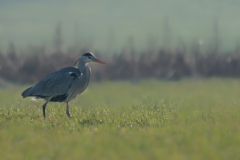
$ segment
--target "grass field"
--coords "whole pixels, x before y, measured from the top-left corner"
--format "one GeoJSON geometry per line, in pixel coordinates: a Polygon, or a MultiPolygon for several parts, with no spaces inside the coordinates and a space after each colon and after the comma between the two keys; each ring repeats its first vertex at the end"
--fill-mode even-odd
{"type": "Polygon", "coordinates": [[[17,86],[8,84],[5,88],[0,89],[0,159],[112,159],[179,159],[209,159],[213,160],[228,159],[240,159],[240,80],[236,79],[223,79],[211,78],[213,79],[201,80],[187,79],[176,82],[171,82],[152,80],[143,80],[133,83],[125,81],[123,82],[111,82],[91,83],[89,87],[85,92],[70,103],[70,112],[73,117],[69,119],[65,114],[65,104],[61,103],[49,103],[46,110],[46,120],[43,120],[41,106],[45,101],[31,101],[31,98],[23,99],[20,95],[23,90],[28,86],[17,86]]]}

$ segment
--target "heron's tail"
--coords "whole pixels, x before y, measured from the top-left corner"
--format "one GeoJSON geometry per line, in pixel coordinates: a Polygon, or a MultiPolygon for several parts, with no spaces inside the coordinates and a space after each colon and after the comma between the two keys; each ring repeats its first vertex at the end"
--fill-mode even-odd
{"type": "Polygon", "coordinates": [[[23,92],[22,94],[23,98],[30,96],[28,92],[32,87],[29,88],[24,91],[23,92]]]}

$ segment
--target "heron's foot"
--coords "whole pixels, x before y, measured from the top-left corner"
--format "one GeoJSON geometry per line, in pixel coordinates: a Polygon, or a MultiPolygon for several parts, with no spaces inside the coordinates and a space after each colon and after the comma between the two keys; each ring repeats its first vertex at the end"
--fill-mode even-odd
{"type": "Polygon", "coordinates": [[[71,118],[70,113],[68,112],[66,113],[69,118],[71,118]]]}
{"type": "Polygon", "coordinates": [[[66,113],[69,118],[71,118],[69,111],[69,106],[67,102],[66,113]]]}
{"type": "Polygon", "coordinates": [[[42,106],[43,112],[43,116],[45,120],[46,115],[45,117],[45,111],[48,101],[42,106]]]}

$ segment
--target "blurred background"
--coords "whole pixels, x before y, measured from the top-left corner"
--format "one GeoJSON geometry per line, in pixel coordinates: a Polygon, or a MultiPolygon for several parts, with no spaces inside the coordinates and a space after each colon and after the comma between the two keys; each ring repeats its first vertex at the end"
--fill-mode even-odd
{"type": "Polygon", "coordinates": [[[36,82],[48,74],[60,68],[73,65],[76,60],[85,52],[92,52],[100,59],[109,65],[101,66],[91,65],[93,73],[91,79],[95,81],[108,80],[129,80],[136,81],[142,78],[153,78],[169,80],[177,80],[187,77],[240,77],[240,22],[239,18],[240,12],[239,8],[240,1],[234,0],[227,1],[219,0],[204,0],[200,1],[184,0],[171,0],[167,1],[159,0],[142,1],[136,0],[124,0],[120,1],[114,0],[91,1],[83,0],[71,0],[67,1],[59,0],[24,0],[20,1],[16,0],[6,1],[0,0],[0,83],[4,81],[9,81],[20,84],[36,82]]]}

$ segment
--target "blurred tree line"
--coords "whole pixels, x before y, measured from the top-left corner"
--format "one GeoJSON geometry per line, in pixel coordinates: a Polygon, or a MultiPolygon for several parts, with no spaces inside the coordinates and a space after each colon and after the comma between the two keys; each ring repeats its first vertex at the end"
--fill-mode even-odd
{"type": "MultiPolygon", "coordinates": [[[[137,53],[133,50],[124,50],[118,55],[106,55],[99,52],[95,52],[96,56],[108,64],[100,67],[98,64],[92,64],[91,66],[93,74],[92,75],[92,80],[100,81],[103,80],[127,80],[125,79],[137,80],[143,78],[155,78],[169,80],[178,80],[182,78],[190,76],[209,77],[215,76],[222,77],[240,77],[240,50],[237,50],[233,53],[220,54],[218,51],[210,51],[206,54],[201,54],[196,46],[192,52],[194,54],[185,54],[185,50],[183,48],[179,48],[172,50],[164,48],[160,49],[155,53],[148,51],[140,53],[137,53]]],[[[47,53],[44,48],[39,47],[33,48],[33,54],[17,54],[12,43],[8,54],[4,54],[0,53],[0,79],[13,82],[22,83],[32,83],[39,80],[48,74],[60,68],[73,65],[76,60],[84,53],[88,51],[86,48],[81,50],[82,51],[70,52],[71,51],[65,53],[58,51],[51,53],[47,53]]]]}

